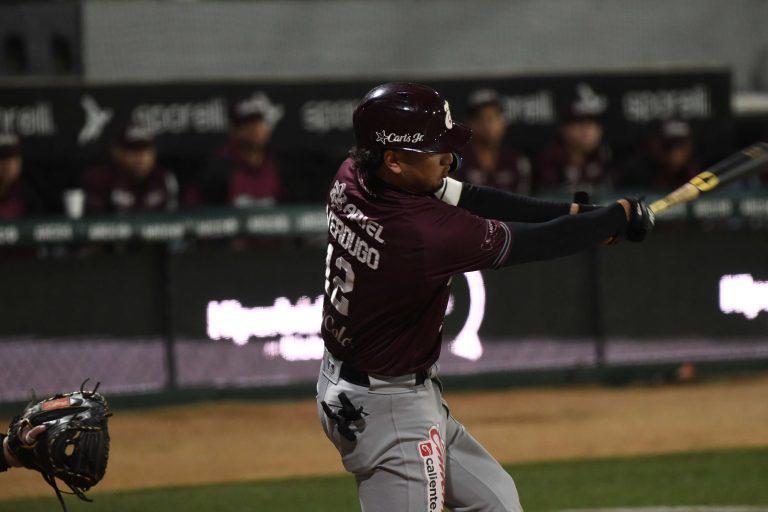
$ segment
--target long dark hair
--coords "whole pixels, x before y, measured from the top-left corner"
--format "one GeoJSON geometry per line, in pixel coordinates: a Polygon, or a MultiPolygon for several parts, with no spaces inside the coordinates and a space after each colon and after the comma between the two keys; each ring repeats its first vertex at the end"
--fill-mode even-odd
{"type": "Polygon", "coordinates": [[[384,149],[375,149],[359,148],[355,147],[348,152],[348,156],[353,162],[353,169],[357,175],[360,183],[364,190],[370,194],[375,196],[375,180],[371,178],[374,177],[376,172],[384,163],[384,149]]]}

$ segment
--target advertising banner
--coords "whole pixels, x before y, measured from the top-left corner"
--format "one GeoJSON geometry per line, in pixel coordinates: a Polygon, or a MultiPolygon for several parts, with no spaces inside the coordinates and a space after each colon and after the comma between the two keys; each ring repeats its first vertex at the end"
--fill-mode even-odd
{"type": "MultiPolygon", "coordinates": [[[[0,86],[0,131],[13,131],[23,138],[25,151],[35,160],[48,162],[92,158],[100,152],[120,125],[129,121],[147,126],[157,133],[162,156],[174,159],[194,159],[209,155],[227,131],[229,109],[237,102],[247,101],[259,104],[275,127],[274,142],[279,151],[320,152],[338,157],[353,145],[352,112],[360,99],[377,81],[269,83],[239,81],[213,83],[183,82],[157,84],[0,86]]],[[[727,141],[730,128],[730,74],[725,71],[666,71],[653,72],[569,75],[517,76],[486,79],[427,80],[449,99],[457,120],[462,120],[469,96],[481,89],[491,89],[500,94],[506,116],[510,124],[509,135],[516,145],[530,151],[537,150],[553,135],[558,116],[566,106],[575,102],[602,107],[607,141],[620,147],[629,144],[649,122],[680,118],[692,124],[702,147],[717,153],[727,141]]]]}

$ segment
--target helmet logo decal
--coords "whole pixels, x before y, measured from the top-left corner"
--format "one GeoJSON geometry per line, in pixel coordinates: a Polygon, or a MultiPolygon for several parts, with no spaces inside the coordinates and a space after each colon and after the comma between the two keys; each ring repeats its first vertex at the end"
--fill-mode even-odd
{"type": "Polygon", "coordinates": [[[385,145],[391,143],[417,143],[424,140],[424,133],[416,132],[412,134],[397,134],[393,132],[388,133],[384,130],[376,132],[376,142],[385,145]]]}
{"type": "Polygon", "coordinates": [[[450,111],[450,109],[448,101],[444,101],[445,119],[445,125],[447,129],[451,129],[453,127],[453,123],[450,111]]]}

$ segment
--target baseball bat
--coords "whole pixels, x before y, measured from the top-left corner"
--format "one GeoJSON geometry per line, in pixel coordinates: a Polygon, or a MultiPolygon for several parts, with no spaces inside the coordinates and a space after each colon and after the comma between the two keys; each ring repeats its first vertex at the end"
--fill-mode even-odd
{"type": "Polygon", "coordinates": [[[695,199],[700,195],[716,188],[733,182],[737,180],[762,171],[768,166],[768,143],[762,142],[757,142],[715,164],[697,175],[683,185],[664,197],[655,201],[650,205],[650,209],[656,214],[678,204],[686,203],[695,199]]]}

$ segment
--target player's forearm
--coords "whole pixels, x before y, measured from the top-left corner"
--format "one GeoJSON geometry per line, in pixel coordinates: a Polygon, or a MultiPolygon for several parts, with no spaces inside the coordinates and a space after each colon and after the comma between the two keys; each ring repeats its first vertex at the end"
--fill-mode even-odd
{"type": "Polygon", "coordinates": [[[8,452],[6,437],[0,434],[0,445],[3,447],[0,451],[0,472],[6,471],[12,466],[8,452]]]}
{"type": "Polygon", "coordinates": [[[473,185],[464,182],[458,206],[476,215],[486,218],[499,220],[507,222],[523,222],[534,223],[545,222],[572,213],[572,203],[543,200],[511,193],[493,188],[473,185]]]}
{"type": "Polygon", "coordinates": [[[617,234],[625,231],[627,223],[627,216],[623,206],[618,203],[608,207],[600,208],[582,215],[567,215],[548,222],[535,224],[523,223],[508,223],[512,233],[512,244],[509,255],[504,265],[509,265],[550,259],[574,254],[596,245],[617,234]]]}

